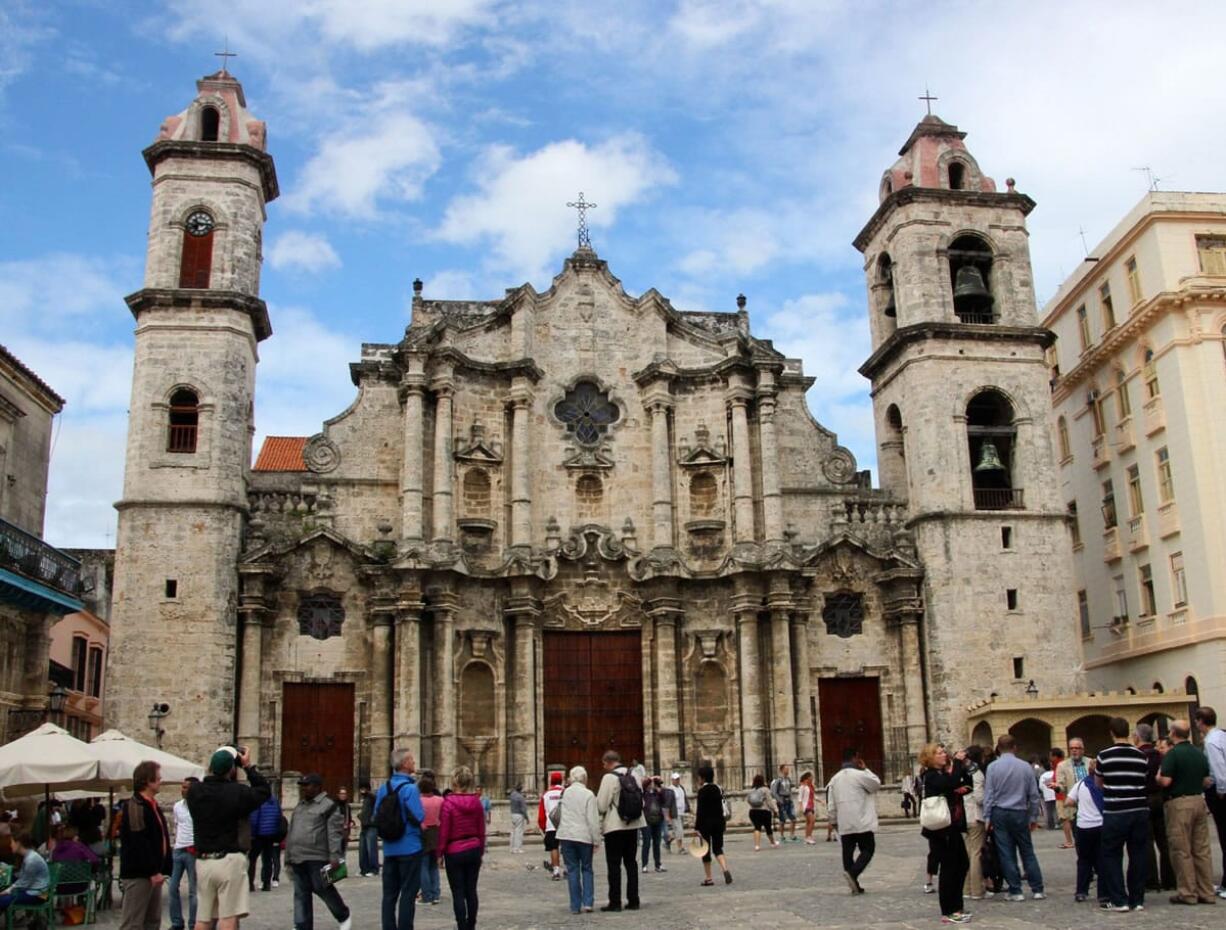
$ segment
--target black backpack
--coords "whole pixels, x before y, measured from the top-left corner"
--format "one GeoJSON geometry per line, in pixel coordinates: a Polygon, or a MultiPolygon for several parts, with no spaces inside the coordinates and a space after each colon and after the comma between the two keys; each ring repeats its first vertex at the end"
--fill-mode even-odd
{"type": "Polygon", "coordinates": [[[643,816],[644,809],[643,802],[643,792],[638,780],[630,771],[627,770],[617,776],[620,789],[617,804],[618,815],[626,823],[633,822],[643,816]]]}
{"type": "Polygon", "coordinates": [[[378,837],[386,842],[395,842],[403,837],[409,824],[419,829],[421,825],[417,818],[401,804],[400,791],[407,782],[394,789],[389,789],[375,810],[374,821],[378,837]],[[409,821],[406,825],[406,815],[409,821]]]}
{"type": "Polygon", "coordinates": [[[643,812],[645,820],[648,825],[654,825],[660,823],[663,819],[663,815],[661,793],[659,790],[652,790],[643,793],[643,812]]]}

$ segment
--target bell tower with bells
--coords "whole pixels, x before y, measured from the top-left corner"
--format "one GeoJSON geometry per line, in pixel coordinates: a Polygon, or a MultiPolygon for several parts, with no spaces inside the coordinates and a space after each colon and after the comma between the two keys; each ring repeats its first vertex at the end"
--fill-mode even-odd
{"type": "Polygon", "coordinates": [[[1044,353],[1054,336],[1038,325],[1025,218],[1036,205],[1008,180],[1002,193],[964,145],[965,133],[931,113],[919,122],[880,181],[880,206],[854,242],[865,257],[872,353],[860,370],[872,383],[880,484],[909,501],[909,526],[926,573],[922,645],[930,683],[928,722],[932,736],[965,742],[966,705],[997,695],[1000,700],[1022,699],[1032,682],[1041,694],[1065,693],[1077,687],[1081,654],[1068,513],[1062,497],[1047,419],[1051,399],[1044,353]]]}
{"type": "MultiPolygon", "coordinates": [[[[261,616],[240,611],[237,568],[247,510],[247,484],[251,458],[255,378],[259,343],[271,335],[269,314],[260,294],[261,240],[267,205],[279,194],[274,164],[266,149],[266,125],[247,110],[242,85],[224,68],[197,81],[197,94],[183,111],[164,120],[153,143],[141,153],[152,176],[152,203],[143,286],[125,299],[135,319],[134,363],[123,491],[119,512],[107,694],[109,723],[131,734],[145,730],[149,708],[177,694],[165,731],[166,749],[189,758],[204,759],[217,746],[241,738],[258,756],[258,706],[236,708],[239,640],[256,655],[261,616]]],[[[259,663],[244,668],[242,673],[259,675],[259,663]]]]}

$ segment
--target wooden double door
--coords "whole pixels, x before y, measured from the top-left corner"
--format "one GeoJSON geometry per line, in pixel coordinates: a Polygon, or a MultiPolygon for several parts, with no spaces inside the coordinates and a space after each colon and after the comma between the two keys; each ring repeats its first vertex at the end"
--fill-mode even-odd
{"type": "Polygon", "coordinates": [[[584,766],[589,774],[589,784],[594,790],[602,772],[601,756],[609,749],[617,750],[625,762],[644,759],[642,653],[640,632],[636,631],[578,632],[545,631],[543,638],[544,668],[544,753],[546,766],[584,766]]]}
{"type": "Polygon", "coordinates": [[[821,732],[822,778],[826,781],[841,767],[844,750],[850,748],[858,749],[867,766],[879,776],[883,777],[884,758],[879,683],[876,677],[819,679],[819,713],[821,732]]]}
{"type": "Polygon", "coordinates": [[[322,775],[326,792],[333,797],[342,785],[353,791],[354,738],[354,686],[350,683],[286,683],[283,687],[281,755],[282,771],[294,771],[304,774],[314,772],[322,775]]]}

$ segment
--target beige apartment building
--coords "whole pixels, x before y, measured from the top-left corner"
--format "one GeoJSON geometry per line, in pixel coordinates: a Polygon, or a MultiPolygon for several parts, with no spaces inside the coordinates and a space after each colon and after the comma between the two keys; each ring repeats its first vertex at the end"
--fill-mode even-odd
{"type": "Polygon", "coordinates": [[[1190,702],[1226,707],[1226,380],[1226,193],[1153,192],[1148,193],[1095,249],[1046,306],[1044,324],[1058,335],[1049,352],[1053,387],[1052,430],[1073,531],[1080,629],[1089,689],[1187,691],[1190,702]]]}

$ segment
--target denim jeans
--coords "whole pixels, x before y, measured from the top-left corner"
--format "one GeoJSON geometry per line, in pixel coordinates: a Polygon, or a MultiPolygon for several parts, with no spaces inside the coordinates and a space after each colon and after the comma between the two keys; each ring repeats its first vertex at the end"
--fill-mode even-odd
{"type": "Polygon", "coordinates": [[[1118,906],[1126,904],[1131,908],[1144,903],[1148,868],[1148,847],[1151,843],[1149,811],[1145,810],[1121,813],[1105,813],[1102,831],[1102,881],[1112,904],[1118,906]],[[1122,861],[1126,847],[1128,856],[1127,883],[1126,888],[1122,861]]]}
{"type": "Polygon", "coordinates": [[[378,832],[376,827],[369,826],[362,829],[359,838],[359,872],[363,874],[378,874],[380,869],[379,863],[378,832]]]}
{"type": "Polygon", "coordinates": [[[1032,892],[1037,893],[1044,891],[1043,876],[1033,846],[1030,830],[1031,819],[1028,811],[996,808],[992,812],[992,826],[1003,875],[1009,894],[1021,894],[1021,877],[1018,870],[1017,856],[1020,852],[1023,869],[1032,892]]]}
{"type": "Polygon", "coordinates": [[[439,900],[441,896],[439,864],[436,855],[432,853],[424,853],[422,857],[420,890],[424,904],[439,900]]]}
{"type": "Polygon", "coordinates": [[[571,913],[578,913],[582,907],[593,908],[594,902],[593,845],[569,840],[563,840],[560,844],[562,857],[566,867],[571,913]]]}
{"type": "Polygon", "coordinates": [[[458,930],[475,930],[479,903],[477,892],[478,879],[482,861],[483,849],[479,847],[455,853],[448,853],[445,857],[445,867],[453,902],[453,910],[458,930]]]}
{"type": "Polygon", "coordinates": [[[294,930],[313,930],[313,896],[318,895],[338,923],[344,921],[351,915],[334,884],[324,883],[321,869],[328,864],[322,861],[291,862],[290,867],[294,886],[293,909],[294,930]]]}
{"type": "Polygon", "coordinates": [[[415,915],[416,897],[420,886],[422,853],[399,856],[385,856],[382,871],[382,891],[381,918],[382,930],[413,930],[415,915]]]}
{"type": "Polygon", "coordinates": [[[655,866],[658,870],[661,866],[661,841],[665,823],[661,821],[654,824],[648,824],[640,829],[641,845],[642,849],[641,856],[643,868],[648,868],[650,855],[654,851],[655,866]]]}
{"type": "Polygon", "coordinates": [[[172,873],[169,880],[169,919],[172,930],[184,930],[185,926],[189,928],[194,928],[196,922],[197,906],[197,884],[195,862],[195,857],[185,848],[173,849],[172,860],[172,873]],[[181,881],[185,874],[188,880],[189,912],[188,923],[185,925],[183,916],[180,889],[181,881]]]}

